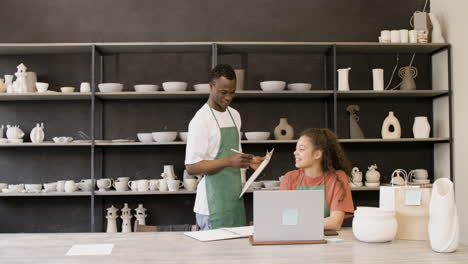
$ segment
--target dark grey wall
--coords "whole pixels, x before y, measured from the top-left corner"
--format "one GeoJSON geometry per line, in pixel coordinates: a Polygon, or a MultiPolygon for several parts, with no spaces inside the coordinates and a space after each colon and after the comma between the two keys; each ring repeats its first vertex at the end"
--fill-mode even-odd
{"type": "Polygon", "coordinates": [[[425,0],[290,0],[286,1],[272,0],[229,1],[217,0],[107,0],[2,0],[0,11],[2,22],[0,28],[1,42],[95,42],[104,41],[109,42],[142,41],[376,41],[378,33],[381,29],[397,29],[409,27],[409,19],[412,13],[423,8],[425,0]]]}

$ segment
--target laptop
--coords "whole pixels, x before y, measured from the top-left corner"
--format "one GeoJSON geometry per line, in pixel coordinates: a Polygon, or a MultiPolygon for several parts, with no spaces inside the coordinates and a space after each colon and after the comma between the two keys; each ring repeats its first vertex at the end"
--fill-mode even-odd
{"type": "Polygon", "coordinates": [[[254,231],[253,238],[256,242],[279,241],[291,241],[320,240],[324,239],[324,190],[296,190],[292,191],[257,191],[253,193],[254,205],[253,209],[254,213],[254,231]]]}

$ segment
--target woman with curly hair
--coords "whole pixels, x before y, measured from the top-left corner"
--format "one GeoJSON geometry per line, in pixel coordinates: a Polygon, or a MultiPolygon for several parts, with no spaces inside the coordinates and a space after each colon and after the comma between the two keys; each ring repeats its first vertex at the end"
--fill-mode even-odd
{"type": "Polygon", "coordinates": [[[351,169],[351,165],[339,143],[335,135],[331,130],[322,128],[311,128],[303,131],[298,141],[294,152],[295,160],[295,166],[299,169],[286,173],[281,182],[280,190],[315,190],[324,189],[325,194],[324,217],[324,228],[327,230],[339,230],[345,217],[349,217],[353,215],[354,209],[348,178],[351,169]]]}

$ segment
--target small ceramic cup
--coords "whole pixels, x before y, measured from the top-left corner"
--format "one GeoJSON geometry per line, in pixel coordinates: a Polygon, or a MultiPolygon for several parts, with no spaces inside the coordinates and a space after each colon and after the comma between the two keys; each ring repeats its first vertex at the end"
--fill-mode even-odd
{"type": "Polygon", "coordinates": [[[91,91],[90,83],[88,82],[82,82],[80,85],[80,92],[82,93],[86,93],[91,91]]]}
{"type": "Polygon", "coordinates": [[[167,181],[168,188],[170,192],[174,192],[179,190],[179,188],[183,186],[183,183],[179,180],[175,180],[171,179],[167,181]]]}
{"type": "Polygon", "coordinates": [[[48,83],[40,82],[36,82],[36,87],[38,92],[41,93],[46,92],[48,89],[49,85],[48,83]]]}

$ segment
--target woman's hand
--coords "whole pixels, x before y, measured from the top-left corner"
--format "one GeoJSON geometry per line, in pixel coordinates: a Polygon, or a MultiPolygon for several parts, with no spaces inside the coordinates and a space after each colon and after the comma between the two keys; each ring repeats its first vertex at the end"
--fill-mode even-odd
{"type": "Polygon", "coordinates": [[[254,156],[251,161],[250,163],[250,167],[254,170],[255,170],[259,167],[261,163],[266,157],[254,156]]]}

